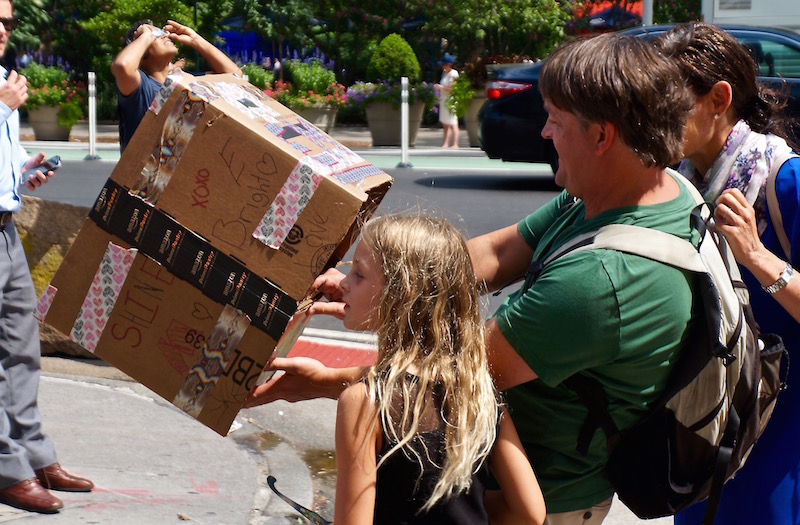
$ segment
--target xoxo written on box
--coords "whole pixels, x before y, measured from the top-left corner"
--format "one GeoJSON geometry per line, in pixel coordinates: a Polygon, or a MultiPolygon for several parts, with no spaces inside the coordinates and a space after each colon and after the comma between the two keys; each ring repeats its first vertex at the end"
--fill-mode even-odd
{"type": "Polygon", "coordinates": [[[342,258],[352,242],[359,218],[369,217],[391,185],[391,177],[240,78],[231,75],[171,76],[136,132],[110,178],[174,218],[296,299],[302,298],[317,275],[334,260],[342,258]]]}
{"type": "Polygon", "coordinates": [[[38,304],[37,316],[219,433],[225,436],[249,391],[268,376],[260,372],[276,351],[284,355],[300,333],[291,329],[290,320],[314,279],[342,258],[358,233],[359,225],[374,212],[393,179],[236,76],[224,75],[197,77],[177,73],[169,78],[99,195],[75,241],[38,304]]]}

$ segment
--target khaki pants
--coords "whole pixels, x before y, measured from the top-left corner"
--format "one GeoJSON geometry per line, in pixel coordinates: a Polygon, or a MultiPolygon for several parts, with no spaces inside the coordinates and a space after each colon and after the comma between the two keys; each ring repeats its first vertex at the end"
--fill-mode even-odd
{"type": "Polygon", "coordinates": [[[612,501],[612,497],[590,508],[582,510],[551,514],[547,514],[545,521],[545,525],[600,525],[603,521],[609,512],[612,501]]]}

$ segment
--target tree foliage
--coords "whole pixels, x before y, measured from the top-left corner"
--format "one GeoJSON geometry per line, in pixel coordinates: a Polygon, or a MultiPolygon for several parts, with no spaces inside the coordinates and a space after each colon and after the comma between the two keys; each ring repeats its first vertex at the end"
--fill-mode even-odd
{"type": "Polygon", "coordinates": [[[426,9],[426,29],[447,39],[449,52],[459,57],[460,61],[468,61],[480,56],[524,54],[534,57],[545,57],[555,45],[566,39],[564,28],[571,17],[573,2],[554,0],[505,0],[501,2],[486,0],[456,0],[430,3],[426,0],[414,0],[418,5],[426,9]]]}

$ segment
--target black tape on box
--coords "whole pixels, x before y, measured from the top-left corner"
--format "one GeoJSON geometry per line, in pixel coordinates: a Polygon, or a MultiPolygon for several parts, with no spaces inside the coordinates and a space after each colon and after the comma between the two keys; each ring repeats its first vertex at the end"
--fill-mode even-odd
{"type": "Polygon", "coordinates": [[[209,298],[221,304],[228,304],[242,311],[251,318],[251,324],[264,331],[278,341],[297,307],[297,302],[273,284],[255,274],[238,261],[216,249],[200,236],[181,225],[170,216],[156,209],[109,178],[90,211],[88,216],[102,229],[126,242],[162,265],[179,278],[193,285],[209,298]]]}

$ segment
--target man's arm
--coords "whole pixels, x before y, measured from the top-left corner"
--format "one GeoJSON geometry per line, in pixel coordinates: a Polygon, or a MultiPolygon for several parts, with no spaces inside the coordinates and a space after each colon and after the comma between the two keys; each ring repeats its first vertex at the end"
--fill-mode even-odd
{"type": "Polygon", "coordinates": [[[528,245],[519,232],[516,224],[470,239],[467,244],[476,277],[479,283],[485,283],[486,292],[496,291],[524,277],[532,259],[533,249],[528,245]]]}
{"type": "Polygon", "coordinates": [[[118,89],[123,96],[127,96],[133,93],[138,89],[141,82],[141,78],[138,71],[141,60],[155,39],[152,31],[155,27],[144,24],[137,29],[135,39],[129,44],[123,48],[113,61],[111,65],[111,71],[114,77],[118,89]]]}
{"type": "Polygon", "coordinates": [[[244,407],[252,407],[280,400],[294,402],[318,398],[324,398],[337,399],[342,392],[350,385],[361,379],[369,368],[365,367],[337,368],[327,367],[317,360],[303,357],[293,358],[276,358],[267,366],[267,370],[279,372],[274,377],[265,383],[254,388],[245,400],[244,407]]]}
{"type": "Polygon", "coordinates": [[[242,75],[240,68],[223,52],[207,41],[194,30],[169,19],[164,29],[168,32],[171,39],[179,44],[186,45],[198,52],[206,61],[214,73],[229,73],[242,75]]]}

